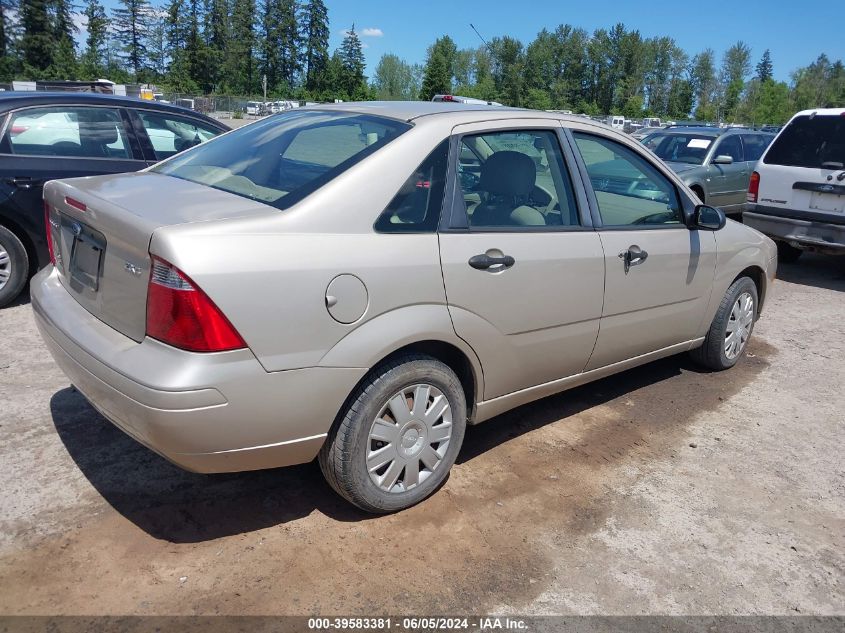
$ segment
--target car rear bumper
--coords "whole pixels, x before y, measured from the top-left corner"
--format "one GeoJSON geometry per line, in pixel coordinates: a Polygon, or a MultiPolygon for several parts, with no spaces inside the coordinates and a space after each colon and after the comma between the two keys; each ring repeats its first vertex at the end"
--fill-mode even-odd
{"type": "Polygon", "coordinates": [[[742,219],[745,224],[777,240],[783,241],[797,247],[835,253],[845,253],[845,216],[841,221],[827,217],[821,218],[816,214],[810,214],[782,209],[772,209],[755,205],[748,205],[742,219]]]}
{"type": "Polygon", "coordinates": [[[144,445],[182,467],[195,472],[228,472],[285,466],[310,461],[316,456],[343,402],[367,369],[359,368],[311,368],[267,373],[249,350],[209,354],[188,353],[149,338],[138,344],[92,316],[70,296],[59,281],[52,265],[34,277],[31,287],[32,304],[39,330],[52,356],[73,384],[105,418],[144,445]]]}

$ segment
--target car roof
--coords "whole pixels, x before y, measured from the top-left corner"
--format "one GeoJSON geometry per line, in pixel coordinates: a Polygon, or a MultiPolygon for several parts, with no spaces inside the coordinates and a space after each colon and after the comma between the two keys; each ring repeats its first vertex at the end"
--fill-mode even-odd
{"type": "Polygon", "coordinates": [[[139,108],[189,116],[211,122],[224,129],[229,129],[223,122],[190,109],[151,100],[147,100],[131,97],[72,91],[56,92],[26,91],[11,91],[9,92],[0,92],[0,112],[28,106],[51,105],[106,105],[139,108]]]}
{"type": "Polygon", "coordinates": [[[300,109],[334,110],[381,116],[406,121],[410,121],[423,117],[453,117],[456,124],[472,120],[477,120],[481,114],[485,120],[518,118],[528,116],[532,118],[545,118],[553,120],[561,120],[584,121],[580,117],[545,111],[478,104],[468,104],[452,102],[406,101],[372,101],[368,102],[350,102],[309,106],[300,109]]]}
{"type": "Polygon", "coordinates": [[[805,116],[814,114],[821,115],[833,116],[840,115],[845,115],[845,108],[815,108],[813,109],[809,109],[797,112],[793,118],[799,116],[805,116]]]}

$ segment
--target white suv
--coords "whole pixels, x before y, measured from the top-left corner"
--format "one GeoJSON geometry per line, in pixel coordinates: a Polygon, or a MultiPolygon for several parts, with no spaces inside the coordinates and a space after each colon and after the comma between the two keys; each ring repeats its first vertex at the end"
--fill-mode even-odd
{"type": "Polygon", "coordinates": [[[780,261],[795,262],[804,250],[814,250],[827,253],[845,254],[845,108],[807,110],[797,113],[781,131],[758,162],[750,180],[744,223],[769,236],[777,242],[780,261]]]}

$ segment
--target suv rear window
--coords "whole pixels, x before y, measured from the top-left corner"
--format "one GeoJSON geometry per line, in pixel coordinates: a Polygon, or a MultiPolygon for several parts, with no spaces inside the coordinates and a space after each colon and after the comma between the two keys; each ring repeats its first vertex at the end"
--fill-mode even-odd
{"type": "Polygon", "coordinates": [[[250,125],[202,144],[154,167],[153,171],[201,184],[265,203],[280,209],[286,209],[327,183],[349,168],[396,138],[412,126],[406,123],[381,117],[343,112],[332,112],[312,110],[286,113],[250,125]]]}
{"type": "Polygon", "coordinates": [[[845,169],[845,116],[817,115],[804,115],[794,118],[774,141],[764,159],[765,164],[810,168],[845,169]]]}

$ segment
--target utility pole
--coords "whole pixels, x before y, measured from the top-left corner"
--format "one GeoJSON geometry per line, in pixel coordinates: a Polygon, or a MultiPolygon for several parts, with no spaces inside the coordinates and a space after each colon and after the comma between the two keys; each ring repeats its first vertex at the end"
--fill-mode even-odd
{"type": "Polygon", "coordinates": [[[266,74],[263,74],[262,76],[263,98],[266,103],[267,97],[267,78],[266,74]]]}

